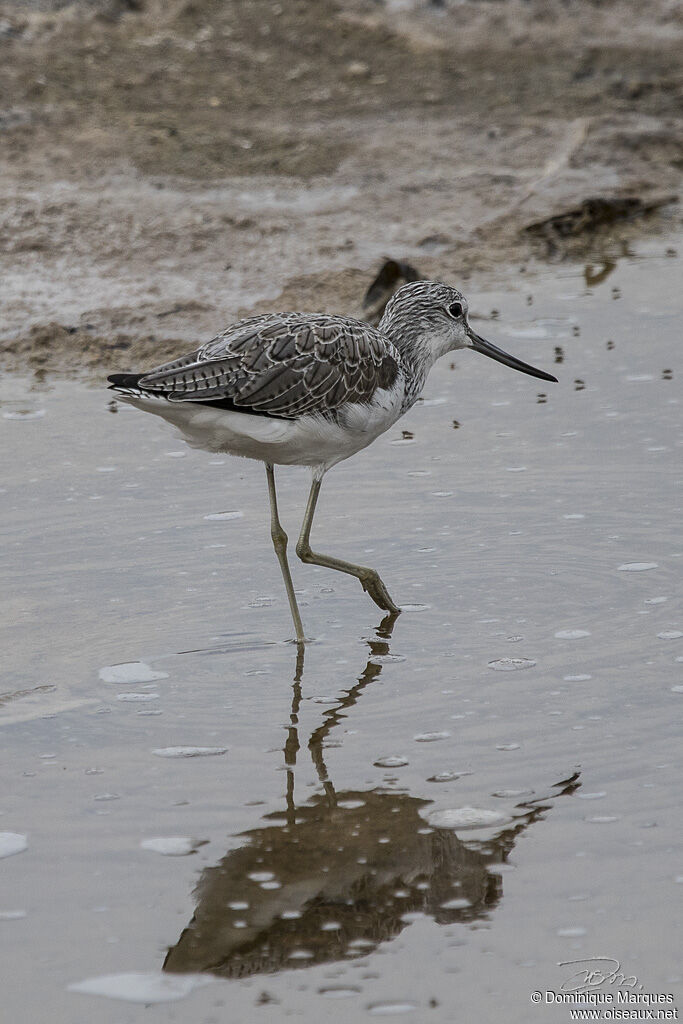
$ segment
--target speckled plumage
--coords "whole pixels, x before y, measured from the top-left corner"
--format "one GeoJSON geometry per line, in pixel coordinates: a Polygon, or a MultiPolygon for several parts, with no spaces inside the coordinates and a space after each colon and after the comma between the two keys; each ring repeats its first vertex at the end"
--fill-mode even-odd
{"type": "Polygon", "coordinates": [[[136,383],[141,391],[155,393],[173,402],[229,402],[229,408],[286,419],[294,419],[308,413],[331,415],[347,404],[369,403],[377,389],[390,389],[398,377],[400,357],[396,349],[386,336],[368,325],[346,318],[321,314],[289,312],[268,314],[243,320],[231,326],[195,352],[144,374],[136,383]]]}
{"type": "Polygon", "coordinates": [[[404,285],[389,300],[378,328],[351,318],[315,313],[273,313],[241,320],[192,353],[142,374],[118,374],[108,377],[113,389],[126,400],[173,423],[191,446],[261,460],[266,464],[271,512],[271,536],[279,559],[298,641],[303,642],[304,634],[286,554],[287,538],[278,518],[274,465],[306,465],[313,470],[313,481],[297,547],[300,559],[356,576],[378,606],[393,613],[399,612],[376,570],[317,553],[310,548],[310,530],[324,472],[368,445],[395,423],[417,401],[431,367],[439,357],[454,349],[471,348],[524,372],[548,380],[556,379],[501,351],[475,333],[469,325],[467,303],[459,291],[439,282],[417,281],[404,285]]]}

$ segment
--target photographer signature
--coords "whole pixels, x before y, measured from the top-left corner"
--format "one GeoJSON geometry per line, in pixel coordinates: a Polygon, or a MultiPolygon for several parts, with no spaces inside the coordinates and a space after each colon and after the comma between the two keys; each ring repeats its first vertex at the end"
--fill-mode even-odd
{"type": "Polygon", "coordinates": [[[577,972],[562,983],[560,990],[566,992],[583,993],[597,989],[604,985],[642,989],[636,976],[626,976],[621,970],[621,964],[617,959],[608,957],[592,957],[560,962],[558,966],[578,966],[577,972]]]}

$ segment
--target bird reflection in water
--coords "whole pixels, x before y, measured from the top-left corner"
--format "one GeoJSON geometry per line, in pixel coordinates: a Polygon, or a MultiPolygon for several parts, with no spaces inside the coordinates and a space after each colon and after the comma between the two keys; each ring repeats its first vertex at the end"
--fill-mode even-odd
{"type": "Polygon", "coordinates": [[[547,813],[554,797],[572,792],[579,786],[578,773],[554,786],[552,796],[517,805],[510,824],[463,841],[451,829],[429,828],[420,813],[431,802],[387,789],[335,791],[322,755],[326,738],[358,700],[363,690],[381,674],[396,615],[387,615],[369,642],[370,657],[359,679],[334,706],[325,711],[322,724],[312,733],[308,744],[323,790],[298,807],[294,798],[294,772],[299,745],[298,716],[302,698],[303,646],[299,646],[290,721],[284,752],[287,769],[286,811],[264,815],[265,826],[243,833],[244,844],[202,872],[195,894],[198,902],[194,916],[166,957],[163,970],[176,973],[205,972],[225,977],[238,977],[359,957],[397,936],[416,915],[427,915],[443,925],[484,919],[502,898],[502,868],[521,833],[547,813]]]}

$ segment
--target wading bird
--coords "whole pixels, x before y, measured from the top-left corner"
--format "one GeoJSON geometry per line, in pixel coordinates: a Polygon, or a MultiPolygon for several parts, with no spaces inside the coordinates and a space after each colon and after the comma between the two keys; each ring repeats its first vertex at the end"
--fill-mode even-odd
{"type": "Polygon", "coordinates": [[[178,428],[192,447],[255,459],[265,462],[270,502],[272,540],[283,576],[298,642],[305,639],[287,558],[287,537],[278,517],[274,465],[301,465],[311,467],[313,480],[296,549],[300,560],[353,575],[380,608],[396,615],[399,611],[376,570],[311,550],[310,533],[323,475],[332,467],[369,445],[412,407],[422,391],[429,370],[439,357],[453,350],[470,348],[517,370],[550,382],[556,378],[511,356],[476,334],[468,322],[468,302],[458,290],[437,281],[418,281],[404,285],[390,299],[377,329],[352,318],[315,313],[272,313],[241,320],[195,351],[145,373],[114,374],[108,378],[113,390],[135,406],[163,417],[178,428]]]}

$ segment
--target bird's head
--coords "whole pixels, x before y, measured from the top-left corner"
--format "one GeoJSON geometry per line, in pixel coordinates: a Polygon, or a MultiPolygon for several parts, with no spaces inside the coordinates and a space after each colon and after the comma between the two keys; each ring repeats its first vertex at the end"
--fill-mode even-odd
{"type": "Polygon", "coordinates": [[[524,362],[498,348],[478,335],[469,324],[467,299],[458,290],[441,282],[429,281],[419,281],[406,284],[396,291],[388,303],[378,329],[388,335],[401,351],[405,352],[408,343],[414,355],[431,365],[442,355],[458,349],[471,348],[517,370],[544,380],[557,382],[555,377],[524,362]]]}

